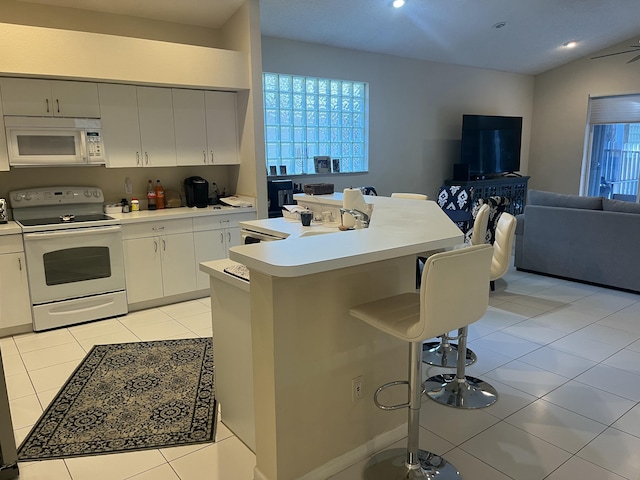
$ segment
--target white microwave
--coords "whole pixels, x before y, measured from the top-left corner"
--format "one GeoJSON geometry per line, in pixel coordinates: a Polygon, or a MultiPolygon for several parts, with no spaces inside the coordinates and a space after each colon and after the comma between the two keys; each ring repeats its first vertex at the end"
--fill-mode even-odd
{"type": "Polygon", "coordinates": [[[28,117],[4,116],[8,153],[10,167],[41,166],[105,165],[104,147],[101,134],[101,123],[99,119],[28,117]]]}

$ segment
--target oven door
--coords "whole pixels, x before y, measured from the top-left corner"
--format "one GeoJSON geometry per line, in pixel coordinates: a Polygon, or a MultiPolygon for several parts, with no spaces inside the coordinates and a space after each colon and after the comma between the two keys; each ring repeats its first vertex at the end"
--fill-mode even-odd
{"type": "Polygon", "coordinates": [[[25,251],[32,303],[36,305],[54,301],[64,300],[111,292],[124,291],[125,285],[122,239],[120,225],[89,228],[77,228],[55,231],[28,233],[24,234],[25,251]]]}

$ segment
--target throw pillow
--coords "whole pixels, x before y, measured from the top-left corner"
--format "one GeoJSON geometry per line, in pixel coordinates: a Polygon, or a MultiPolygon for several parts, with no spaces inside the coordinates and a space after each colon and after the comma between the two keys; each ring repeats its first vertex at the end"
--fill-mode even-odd
{"type": "Polygon", "coordinates": [[[535,190],[529,190],[527,196],[527,204],[532,205],[572,208],[596,210],[602,210],[602,197],[593,197],[573,195],[563,194],[551,192],[535,190]]]}

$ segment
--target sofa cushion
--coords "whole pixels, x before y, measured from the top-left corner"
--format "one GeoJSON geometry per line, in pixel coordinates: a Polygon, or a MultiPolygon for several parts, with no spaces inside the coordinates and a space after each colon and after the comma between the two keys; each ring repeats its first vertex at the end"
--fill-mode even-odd
{"type": "Polygon", "coordinates": [[[596,210],[602,210],[602,197],[593,197],[573,195],[563,194],[551,192],[535,190],[529,190],[527,196],[527,203],[531,205],[535,205],[555,207],[574,208],[596,210]]]}
{"type": "Polygon", "coordinates": [[[628,213],[636,213],[640,214],[640,203],[615,200],[608,199],[604,198],[602,208],[606,211],[610,211],[628,213]]]}

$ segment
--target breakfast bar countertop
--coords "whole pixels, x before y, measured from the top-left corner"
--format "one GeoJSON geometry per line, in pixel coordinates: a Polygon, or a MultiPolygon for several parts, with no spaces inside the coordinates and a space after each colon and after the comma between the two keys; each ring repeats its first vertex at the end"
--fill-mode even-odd
{"type": "MultiPolygon", "coordinates": [[[[463,242],[463,236],[460,230],[433,201],[411,200],[386,197],[366,196],[366,202],[374,204],[369,228],[345,231],[341,231],[334,225],[332,233],[294,238],[289,238],[285,241],[277,241],[237,246],[230,249],[230,258],[247,266],[250,270],[254,270],[278,277],[296,277],[410,255],[418,255],[425,252],[454,246],[463,242]]],[[[274,223],[267,220],[265,224],[274,223]]],[[[325,230],[332,231],[331,226],[325,230]]]]}

